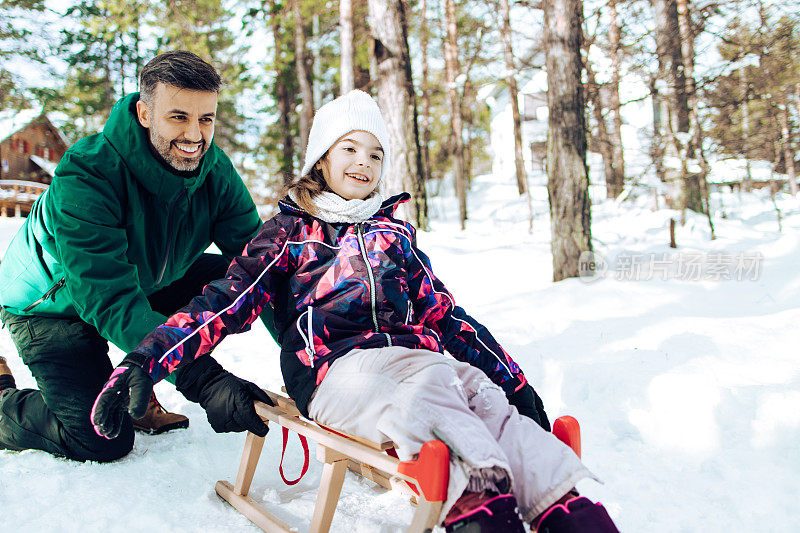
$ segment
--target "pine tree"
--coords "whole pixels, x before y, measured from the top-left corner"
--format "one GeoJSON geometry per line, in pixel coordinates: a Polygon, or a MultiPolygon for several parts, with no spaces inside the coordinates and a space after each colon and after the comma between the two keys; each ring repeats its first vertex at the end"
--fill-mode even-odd
{"type": "Polygon", "coordinates": [[[298,84],[301,90],[301,108],[299,116],[299,150],[301,154],[305,153],[309,133],[313,119],[315,107],[312,75],[313,69],[313,58],[307,52],[306,39],[307,41],[308,26],[304,12],[304,6],[302,0],[291,0],[293,17],[294,30],[295,62],[298,84]]]}
{"type": "Polygon", "coordinates": [[[431,138],[431,100],[430,95],[428,46],[430,34],[428,19],[428,8],[427,0],[421,0],[418,18],[420,22],[419,26],[421,58],[420,91],[421,108],[420,113],[420,143],[423,181],[427,184],[431,178],[430,150],[431,138]]]}
{"type": "Polygon", "coordinates": [[[518,90],[516,80],[518,73],[514,61],[514,53],[511,40],[510,8],[508,0],[499,0],[501,19],[500,29],[502,38],[505,67],[507,72],[506,81],[509,91],[513,120],[516,180],[519,194],[527,194],[527,179],[524,167],[524,161],[522,151],[522,139],[521,116],[519,110],[518,90]]]}
{"type": "Polygon", "coordinates": [[[215,66],[223,79],[224,84],[218,103],[214,142],[230,155],[251,149],[241,138],[245,118],[235,104],[243,91],[252,87],[252,80],[248,77],[245,63],[243,59],[246,49],[227,26],[232,16],[223,6],[221,0],[166,0],[157,6],[154,14],[163,29],[157,40],[158,52],[180,49],[192,51],[215,66]]]}
{"type": "Polygon", "coordinates": [[[13,73],[4,67],[4,63],[8,60],[19,58],[30,60],[41,64],[43,61],[42,52],[26,42],[32,34],[31,30],[23,28],[14,23],[20,17],[32,18],[45,10],[44,0],[17,0],[0,2],[0,110],[7,108],[21,108],[28,105],[32,92],[20,82],[13,73]]]}
{"type": "Polygon", "coordinates": [[[417,226],[427,227],[427,200],[420,156],[416,96],[414,90],[407,33],[408,27],[404,2],[400,0],[369,0],[370,26],[373,37],[372,51],[374,56],[378,103],[386,121],[392,147],[390,165],[384,170],[383,185],[385,193],[392,194],[405,190],[411,192],[412,198],[409,215],[417,226]]]}
{"type": "Polygon", "coordinates": [[[339,0],[341,48],[341,94],[344,94],[355,88],[354,73],[353,27],[353,12],[351,0],[339,0]]]}
{"type": "Polygon", "coordinates": [[[553,265],[553,280],[557,281],[579,275],[579,260],[582,253],[592,250],[591,233],[591,215],[586,162],[586,128],[584,116],[584,99],[581,78],[582,2],[578,0],[544,0],[544,27],[545,49],[548,86],[549,127],[547,153],[548,195],[550,204],[553,265]]]}
{"type": "Polygon", "coordinates": [[[74,119],[64,127],[68,135],[79,137],[97,132],[102,128],[116,100],[135,88],[142,57],[140,31],[147,6],[144,2],[132,3],[119,0],[85,0],[72,6],[65,14],[77,23],[77,30],[62,30],[58,51],[68,64],[68,76],[60,93],[61,103],[58,108],[74,119]]]}
{"type": "Polygon", "coordinates": [[[462,119],[456,80],[460,72],[459,59],[458,37],[455,0],[445,0],[445,13],[444,22],[446,26],[446,38],[444,44],[444,52],[448,101],[450,110],[451,133],[453,141],[453,170],[455,189],[459,207],[459,223],[463,231],[467,218],[467,179],[464,167],[463,154],[463,142],[462,119]]]}
{"type": "Polygon", "coordinates": [[[297,78],[294,72],[292,49],[292,29],[288,27],[285,18],[281,16],[283,5],[279,0],[273,0],[269,15],[269,25],[272,31],[274,47],[274,58],[272,67],[274,78],[272,95],[278,112],[277,126],[270,136],[278,141],[281,151],[279,158],[280,173],[284,185],[288,185],[293,180],[295,172],[295,137],[296,127],[293,119],[295,106],[293,95],[297,92],[297,78]]]}
{"type": "MultiPolygon", "coordinates": [[[[797,83],[800,77],[800,25],[796,19],[784,15],[775,16],[763,5],[755,17],[732,19],[726,28],[718,48],[722,61],[730,64],[729,72],[715,78],[701,92],[709,109],[711,126],[706,134],[713,139],[717,152],[732,157],[744,157],[749,166],[749,160],[771,161],[776,172],[789,174],[792,165],[794,137],[799,121],[797,106],[800,101],[797,94],[797,83]]],[[[749,184],[747,179],[743,185],[748,188],[749,184]]]]}
{"type": "Polygon", "coordinates": [[[658,134],[660,144],[658,151],[662,160],[660,177],[667,185],[667,198],[669,206],[682,210],[689,209],[699,213],[704,212],[699,176],[689,171],[687,164],[690,144],[686,138],[690,130],[690,120],[686,77],[676,0],[651,0],[654,10],[656,29],[656,41],[659,66],[658,80],[664,81],[656,86],[661,98],[661,130],[658,134]],[[663,161],[670,162],[664,166],[663,161]]]}
{"type": "Polygon", "coordinates": [[[612,143],[612,167],[613,171],[612,184],[609,197],[617,198],[623,191],[625,183],[625,168],[624,153],[621,133],[622,127],[622,122],[620,95],[621,67],[621,30],[618,18],[617,0],[609,0],[609,44],[608,51],[611,61],[611,80],[609,86],[609,110],[611,114],[611,125],[609,136],[612,143]]]}

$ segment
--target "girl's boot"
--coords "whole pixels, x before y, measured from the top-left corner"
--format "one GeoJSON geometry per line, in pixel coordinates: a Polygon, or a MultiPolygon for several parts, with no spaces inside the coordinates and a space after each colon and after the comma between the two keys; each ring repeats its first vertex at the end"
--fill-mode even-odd
{"type": "Polygon", "coordinates": [[[488,492],[481,492],[477,493],[466,493],[459,498],[448,514],[444,524],[447,533],[490,533],[494,532],[511,533],[524,533],[524,528],[518,512],[516,497],[511,494],[498,495],[488,492]]]}
{"type": "Polygon", "coordinates": [[[564,502],[554,505],[545,512],[539,520],[535,530],[538,533],[620,533],[601,503],[594,503],[584,497],[575,497],[564,502]]]}

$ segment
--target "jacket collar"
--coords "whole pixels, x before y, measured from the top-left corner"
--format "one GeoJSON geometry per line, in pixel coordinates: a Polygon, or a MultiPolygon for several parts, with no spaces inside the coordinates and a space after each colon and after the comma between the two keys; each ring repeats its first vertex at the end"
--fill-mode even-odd
{"type": "Polygon", "coordinates": [[[211,169],[217,161],[219,149],[212,140],[211,145],[204,156],[196,176],[184,177],[171,172],[155,158],[150,149],[147,129],[139,125],[136,113],[136,103],[139,99],[139,93],[133,93],[116,102],[102,133],[133,175],[146,190],[163,201],[168,202],[184,189],[190,194],[202,185],[211,169]]]}
{"type": "Polygon", "coordinates": [[[387,216],[393,216],[400,205],[410,200],[412,196],[406,192],[402,192],[389,198],[384,201],[376,215],[387,216]]]}

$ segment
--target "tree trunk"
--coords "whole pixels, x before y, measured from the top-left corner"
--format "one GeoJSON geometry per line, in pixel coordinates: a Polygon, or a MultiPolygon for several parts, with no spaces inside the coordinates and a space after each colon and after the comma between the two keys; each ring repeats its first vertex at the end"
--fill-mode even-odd
{"type": "Polygon", "coordinates": [[[521,125],[521,118],[519,110],[518,90],[516,77],[517,73],[515,65],[511,37],[510,10],[508,0],[500,0],[502,23],[500,28],[503,46],[503,53],[506,71],[506,79],[509,91],[511,109],[512,109],[516,178],[519,195],[525,194],[527,187],[527,181],[524,166],[521,125]]]}
{"type": "Polygon", "coordinates": [[[300,153],[305,154],[308,137],[314,114],[314,101],[312,85],[309,79],[309,73],[307,68],[306,37],[306,25],[303,16],[301,6],[302,0],[292,0],[292,7],[294,16],[295,56],[296,70],[298,81],[301,91],[302,108],[299,119],[300,153]]]}
{"type": "Polygon", "coordinates": [[[288,185],[294,180],[294,142],[291,125],[292,103],[285,78],[289,74],[284,67],[281,55],[281,47],[277,44],[283,41],[280,17],[273,15],[270,19],[275,44],[275,63],[276,67],[275,90],[279,114],[278,127],[282,134],[282,157],[280,163],[280,171],[284,185],[288,185]]]}
{"type": "Polygon", "coordinates": [[[423,179],[427,183],[431,178],[430,153],[430,98],[428,53],[429,33],[427,11],[427,0],[422,0],[420,10],[420,36],[421,58],[421,79],[420,83],[421,95],[421,155],[423,179]]]}
{"type": "Polygon", "coordinates": [[[681,48],[686,84],[686,92],[689,110],[690,138],[686,152],[686,158],[698,159],[701,170],[700,175],[695,178],[699,183],[701,199],[701,212],[707,215],[712,241],[715,236],[708,190],[707,179],[710,169],[702,144],[703,140],[702,129],[699,121],[698,104],[694,74],[694,65],[695,59],[694,42],[695,38],[692,26],[690,8],[688,0],[677,0],[677,10],[681,42],[681,48]]]}
{"type": "Polygon", "coordinates": [[[125,72],[126,57],[122,53],[118,58],[118,64],[117,68],[120,75],[120,88],[119,93],[121,98],[126,95],[125,86],[126,79],[125,72]]]}
{"type": "Polygon", "coordinates": [[[652,142],[650,148],[650,154],[654,167],[657,178],[663,183],[667,182],[666,171],[664,164],[664,148],[662,111],[662,97],[659,91],[658,86],[657,75],[651,72],[649,83],[649,89],[652,105],[653,123],[652,142]]]}
{"type": "Polygon", "coordinates": [[[465,229],[465,224],[467,217],[466,183],[463,165],[463,144],[462,121],[456,82],[459,72],[459,68],[456,15],[455,10],[455,0],[445,0],[445,11],[446,37],[444,43],[445,66],[448,102],[451,116],[451,126],[454,142],[453,158],[454,166],[454,178],[455,190],[459,205],[459,218],[461,229],[465,229]]]}
{"type": "Polygon", "coordinates": [[[471,190],[473,175],[473,144],[472,129],[474,125],[474,111],[477,95],[469,75],[469,70],[466,70],[460,108],[461,110],[463,132],[465,137],[463,147],[463,160],[464,164],[463,168],[466,179],[466,188],[471,190]]]}
{"type": "Polygon", "coordinates": [[[742,93],[742,111],[743,115],[742,128],[742,151],[745,158],[746,169],[746,173],[743,185],[743,189],[747,192],[751,192],[752,188],[752,177],[750,159],[750,142],[751,130],[749,98],[750,94],[749,85],[747,74],[747,66],[743,66],[739,71],[740,77],[740,86],[742,93]]]}
{"type": "Polygon", "coordinates": [[[610,46],[609,50],[611,62],[611,80],[609,94],[609,108],[611,115],[611,129],[609,136],[612,143],[612,166],[613,172],[611,189],[607,191],[614,195],[614,198],[618,197],[624,189],[625,173],[624,153],[621,135],[622,123],[620,95],[619,91],[621,75],[621,66],[620,55],[621,43],[620,28],[617,19],[617,0],[609,0],[610,19],[609,28],[609,36],[610,46]]]}
{"type": "Polygon", "coordinates": [[[586,128],[584,116],[584,98],[581,78],[582,2],[578,0],[544,0],[544,36],[545,56],[548,86],[549,129],[547,151],[548,192],[551,218],[551,248],[553,256],[553,280],[557,281],[579,275],[579,260],[582,253],[592,250],[591,235],[591,209],[588,188],[588,175],[586,163],[586,128]]]}
{"type": "Polygon", "coordinates": [[[781,126],[781,142],[786,170],[792,196],[796,196],[798,192],[798,186],[796,182],[796,176],[794,164],[794,153],[792,149],[789,125],[789,113],[787,97],[785,91],[779,93],[780,102],[779,109],[779,118],[781,126]]]}
{"type": "Polygon", "coordinates": [[[592,66],[588,59],[588,52],[586,56],[587,85],[586,87],[588,100],[592,103],[592,108],[595,120],[597,124],[597,136],[596,136],[603,162],[606,185],[606,197],[610,199],[614,199],[623,191],[616,182],[617,176],[614,166],[614,149],[613,142],[609,134],[608,129],[603,111],[602,100],[600,94],[600,87],[596,80],[595,74],[592,66]]]}
{"type": "MultiPolygon", "coordinates": [[[[700,182],[696,176],[689,173],[686,160],[688,156],[686,151],[690,142],[682,141],[680,133],[688,133],[690,129],[689,110],[687,96],[685,75],[676,0],[651,0],[655,16],[657,53],[659,64],[658,81],[663,80],[663,87],[659,88],[662,97],[663,107],[662,123],[664,130],[661,135],[665,160],[665,177],[667,185],[667,198],[668,206],[683,211],[688,208],[698,212],[704,212],[700,182]]],[[[685,220],[684,214],[681,222],[685,220]]]]}
{"type": "MultiPolygon", "coordinates": [[[[320,39],[320,19],[319,14],[315,13],[312,18],[312,34],[314,38],[312,47],[312,79],[317,80],[322,80],[322,63],[320,55],[320,47],[319,43],[320,39]]],[[[314,108],[316,110],[317,106],[321,104],[322,96],[320,83],[316,83],[312,84],[314,108]]]]}
{"type": "Polygon", "coordinates": [[[402,0],[369,0],[369,22],[373,38],[372,49],[374,76],[377,85],[378,103],[386,121],[391,144],[391,153],[388,168],[384,169],[383,190],[388,196],[407,190],[413,195],[407,214],[416,225],[423,228],[427,226],[427,201],[421,166],[416,101],[412,80],[410,54],[408,46],[405,10],[402,0]]]}
{"type": "Polygon", "coordinates": [[[344,94],[354,89],[354,65],[353,32],[352,3],[351,0],[339,0],[340,24],[341,54],[341,94],[344,94]]]}
{"type": "Polygon", "coordinates": [[[698,157],[697,151],[702,149],[702,132],[699,127],[697,111],[696,85],[694,77],[694,34],[691,25],[691,15],[689,9],[688,0],[676,0],[676,7],[679,29],[681,57],[684,69],[685,91],[688,110],[690,141],[687,150],[687,155],[691,158],[698,157]]]}
{"type": "Polygon", "coordinates": [[[104,121],[108,118],[115,99],[114,97],[113,84],[111,77],[112,62],[110,49],[112,45],[110,43],[106,43],[104,49],[104,60],[103,64],[104,68],[104,98],[102,114],[104,121]]]}

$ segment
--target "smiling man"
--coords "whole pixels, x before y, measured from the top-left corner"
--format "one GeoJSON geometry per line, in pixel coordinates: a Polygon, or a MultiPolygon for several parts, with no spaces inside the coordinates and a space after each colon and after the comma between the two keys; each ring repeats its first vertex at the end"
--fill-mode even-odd
{"type": "MultiPolygon", "coordinates": [[[[128,454],[133,444],[133,427],[152,434],[188,426],[188,418],[164,411],[153,396],[146,414],[139,420],[126,419],[118,437],[110,440],[96,434],[88,418],[93,402],[113,368],[108,356],[108,341],[128,353],[152,330],[201,291],[205,283],[224,276],[230,259],[240,253],[261,224],[254,203],[228,157],[213,142],[220,78],[214,67],[188,51],[175,51],[158,55],[141,70],[139,92],[117,101],[102,132],[80,140],[68,150],[57,167],[52,184],[38,200],[0,263],[0,316],[10,332],[21,357],[37,381],[38,389],[18,389],[7,365],[0,368],[0,449],[38,449],[76,460],[110,461],[128,454]],[[224,255],[203,253],[214,242],[224,255]]],[[[202,376],[188,367],[176,380],[182,391],[202,376]]],[[[227,375],[242,386],[233,392],[247,399],[251,390],[247,383],[227,375]]],[[[228,398],[215,398],[221,405],[232,405],[228,398]]],[[[229,423],[227,430],[251,429],[229,423]]]]}
{"type": "Polygon", "coordinates": [[[149,130],[149,141],[156,151],[159,158],[171,168],[184,172],[191,172],[197,170],[213,139],[217,93],[207,91],[186,89],[160,83],[155,86],[154,91],[143,91],[136,106],[139,123],[149,130]]]}

